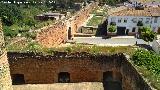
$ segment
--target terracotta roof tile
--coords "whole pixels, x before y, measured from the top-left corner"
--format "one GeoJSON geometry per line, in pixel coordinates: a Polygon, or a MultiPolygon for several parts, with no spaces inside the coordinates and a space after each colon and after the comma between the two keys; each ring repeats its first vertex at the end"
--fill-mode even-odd
{"type": "Polygon", "coordinates": [[[121,11],[110,14],[110,16],[160,16],[160,7],[148,7],[150,8],[146,8],[143,10],[136,10],[132,8],[128,8],[127,10],[121,10],[121,11]]]}

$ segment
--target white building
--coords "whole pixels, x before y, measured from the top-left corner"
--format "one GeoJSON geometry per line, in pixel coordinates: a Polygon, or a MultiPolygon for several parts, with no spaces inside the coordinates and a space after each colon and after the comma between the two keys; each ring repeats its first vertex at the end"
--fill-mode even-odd
{"type": "Polygon", "coordinates": [[[160,54],[160,35],[158,35],[157,38],[157,40],[154,40],[152,44],[152,49],[158,54],[160,54]]]}
{"type": "Polygon", "coordinates": [[[115,23],[117,28],[117,32],[116,30],[117,35],[134,35],[138,32],[138,28],[137,24],[138,22],[142,22],[144,27],[145,26],[151,27],[151,29],[155,32],[160,32],[160,7],[151,7],[149,8],[144,8],[144,10],[137,10],[133,8],[130,8],[122,10],[121,11],[110,14],[108,18],[108,27],[111,23],[115,23]]]}

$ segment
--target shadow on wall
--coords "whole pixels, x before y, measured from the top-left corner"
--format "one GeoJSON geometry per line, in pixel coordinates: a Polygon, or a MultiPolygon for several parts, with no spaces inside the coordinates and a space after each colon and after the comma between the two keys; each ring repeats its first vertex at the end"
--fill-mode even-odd
{"type": "Polygon", "coordinates": [[[104,90],[122,90],[122,81],[120,80],[114,80],[113,77],[113,72],[111,71],[107,71],[103,73],[103,86],[104,90]]]}
{"type": "Polygon", "coordinates": [[[96,36],[106,36],[107,34],[107,24],[106,19],[103,23],[98,25],[98,28],[96,32],[96,36]]]}

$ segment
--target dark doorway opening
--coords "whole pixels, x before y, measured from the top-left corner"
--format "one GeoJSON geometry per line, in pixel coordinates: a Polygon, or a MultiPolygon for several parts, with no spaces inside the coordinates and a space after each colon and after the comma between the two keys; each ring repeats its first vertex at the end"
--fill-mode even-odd
{"type": "Polygon", "coordinates": [[[121,36],[126,35],[126,27],[117,27],[117,35],[123,35],[121,36]]]}
{"type": "Polygon", "coordinates": [[[68,32],[68,39],[71,40],[72,38],[71,31],[71,27],[69,27],[68,32]]]}
{"type": "Polygon", "coordinates": [[[12,84],[14,85],[18,85],[25,84],[24,75],[22,74],[13,74],[11,75],[12,79],[12,84]]]}
{"type": "Polygon", "coordinates": [[[67,72],[60,72],[58,76],[58,82],[61,83],[69,83],[70,81],[70,74],[67,72]]]}
{"type": "Polygon", "coordinates": [[[129,31],[129,29],[126,29],[126,35],[128,35],[129,31]]]}
{"type": "Polygon", "coordinates": [[[113,72],[111,71],[106,71],[108,72],[104,72],[103,75],[103,84],[104,90],[122,90],[122,87],[121,82],[117,81],[116,82],[113,78],[113,72]]]}
{"type": "Polygon", "coordinates": [[[103,82],[110,81],[113,79],[112,71],[106,71],[108,72],[104,72],[103,75],[103,82]]]}

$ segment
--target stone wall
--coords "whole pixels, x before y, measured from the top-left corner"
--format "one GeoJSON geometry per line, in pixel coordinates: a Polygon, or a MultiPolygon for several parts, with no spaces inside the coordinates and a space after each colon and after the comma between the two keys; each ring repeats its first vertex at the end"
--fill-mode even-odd
{"type": "Polygon", "coordinates": [[[57,83],[58,81],[58,74],[61,72],[68,72],[70,75],[70,82],[74,83],[81,82],[103,82],[104,77],[103,79],[104,72],[108,71],[112,71],[113,75],[113,80],[116,81],[121,82],[123,90],[151,90],[150,87],[143,79],[133,66],[131,65],[123,54],[117,54],[109,56],[105,55],[91,55],[87,53],[79,53],[69,54],[62,52],[64,53],[56,53],[52,56],[45,56],[37,54],[29,53],[8,53],[9,60],[11,71],[11,75],[16,74],[22,74],[24,75],[25,83],[35,83],[39,84],[43,83],[44,84],[57,83]]]}
{"type": "Polygon", "coordinates": [[[0,90],[12,90],[11,84],[12,86],[11,82],[12,83],[11,79],[10,74],[9,64],[7,58],[7,53],[5,51],[4,41],[3,37],[4,39],[2,28],[1,22],[0,24],[0,90]]]}
{"type": "Polygon", "coordinates": [[[39,33],[37,35],[36,39],[38,42],[40,44],[45,47],[52,47],[62,44],[60,43],[64,43],[67,39],[67,27],[65,22],[59,22],[51,26],[46,28],[39,33]]]}
{"type": "Polygon", "coordinates": [[[43,29],[42,31],[37,34],[36,41],[45,47],[52,47],[62,44],[60,43],[65,43],[68,39],[68,31],[70,26],[71,30],[71,37],[74,37],[74,33],[76,33],[78,29],[85,21],[89,16],[89,14],[92,10],[97,4],[96,3],[92,3],[83,8],[75,14],[75,15],[68,19],[68,18],[65,19],[56,23],[55,24],[43,29]]]}
{"type": "Polygon", "coordinates": [[[84,23],[88,18],[90,13],[98,4],[97,3],[93,3],[86,6],[86,7],[82,9],[78,12],[77,13],[76,15],[71,18],[72,19],[71,22],[71,29],[73,30],[73,34],[74,33],[78,32],[78,30],[84,23]]]}
{"type": "Polygon", "coordinates": [[[115,79],[119,78],[115,74],[119,72],[119,65],[114,63],[118,60],[118,56],[115,55],[114,57],[117,57],[117,59],[111,59],[111,57],[100,57],[89,56],[85,54],[75,54],[64,57],[68,54],[64,54],[61,56],[57,55],[53,56],[43,56],[39,55],[27,54],[22,53],[22,54],[17,53],[13,54],[9,53],[8,55],[10,62],[11,74],[24,74],[26,83],[54,83],[58,82],[58,74],[61,72],[69,72],[70,74],[70,81],[74,83],[77,82],[101,82],[103,78],[103,72],[108,71],[113,71],[114,69],[114,73],[115,79]],[[79,58],[73,56],[83,56],[79,58]]]}
{"type": "Polygon", "coordinates": [[[124,88],[126,90],[131,90],[130,88],[134,88],[132,90],[148,90],[152,90],[150,86],[149,88],[149,86],[138,72],[131,63],[130,64],[125,56],[122,56],[123,61],[122,62],[123,67],[122,65],[121,68],[121,70],[120,70],[122,74],[123,72],[122,79],[123,77],[122,82],[124,82],[123,86],[124,85],[125,85],[124,88]]]}

